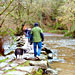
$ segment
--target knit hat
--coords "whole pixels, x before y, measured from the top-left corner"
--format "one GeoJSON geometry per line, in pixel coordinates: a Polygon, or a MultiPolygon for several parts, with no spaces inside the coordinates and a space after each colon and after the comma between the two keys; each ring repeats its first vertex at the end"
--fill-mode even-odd
{"type": "Polygon", "coordinates": [[[34,26],[38,26],[40,24],[36,23],[35,22],[34,26]]]}

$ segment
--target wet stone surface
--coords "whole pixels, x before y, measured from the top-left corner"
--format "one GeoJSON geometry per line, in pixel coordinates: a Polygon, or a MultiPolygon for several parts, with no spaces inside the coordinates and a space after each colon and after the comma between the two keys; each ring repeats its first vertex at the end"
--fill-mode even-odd
{"type": "Polygon", "coordinates": [[[10,70],[13,68],[11,67],[6,67],[2,69],[3,71],[10,70]]]}
{"type": "Polygon", "coordinates": [[[24,75],[28,73],[26,72],[16,71],[13,71],[9,72],[3,75],[24,75]]]}
{"type": "Polygon", "coordinates": [[[0,71],[0,75],[3,74],[3,71],[0,71]]]}
{"type": "Polygon", "coordinates": [[[21,64],[26,62],[28,60],[22,59],[17,59],[12,62],[15,64],[21,64]]]}
{"type": "Polygon", "coordinates": [[[1,68],[7,65],[9,63],[3,62],[1,63],[0,64],[0,68],[1,68]]]}
{"type": "MultiPolygon", "coordinates": [[[[47,36],[44,43],[45,43],[47,44],[43,45],[43,49],[45,46],[47,49],[52,51],[52,55],[48,53],[47,55],[46,51],[43,50],[41,53],[40,60],[35,60],[34,55],[33,49],[33,45],[29,45],[27,38],[25,38],[25,36],[18,37],[17,41],[18,42],[13,44],[15,45],[11,47],[10,50],[15,51],[16,48],[19,48],[15,46],[16,44],[20,42],[24,44],[21,48],[29,50],[28,51],[28,52],[23,54],[21,58],[18,56],[17,60],[14,54],[15,53],[6,56],[4,57],[1,56],[0,59],[1,60],[8,58],[8,59],[3,62],[0,63],[1,67],[0,65],[0,75],[2,74],[3,75],[24,75],[32,72],[33,68],[34,69],[37,71],[39,68],[46,69],[49,74],[50,72],[50,75],[70,75],[75,74],[74,73],[73,69],[71,70],[72,66],[74,69],[74,63],[72,59],[69,64],[67,62],[68,59],[66,54],[68,50],[69,53],[70,49],[68,48],[75,49],[75,45],[74,47],[75,43],[74,44],[75,40],[71,39],[70,38],[68,42],[68,39],[58,38],[52,38],[53,35],[49,37],[49,35],[47,40],[47,36]],[[64,65],[65,68],[67,68],[68,66],[68,68],[71,67],[69,71],[68,69],[67,71],[65,70],[67,69],[63,70],[63,67],[61,68],[60,66],[63,66],[64,65]],[[48,55],[49,56],[53,57],[53,59],[48,59],[48,55]],[[64,50],[67,49],[66,53],[64,53],[64,50]],[[47,64],[48,61],[50,66],[48,66],[48,62],[47,64]],[[71,74],[70,71],[72,71],[73,73],[71,74]],[[62,50],[62,54],[61,52],[62,50]],[[67,63],[68,65],[66,65],[67,63]],[[5,71],[6,69],[6,73],[5,71]],[[63,47],[65,48],[62,48],[63,47]],[[64,73],[65,72],[67,73],[64,73]]],[[[72,54],[74,55],[73,52],[72,54]]]]}
{"type": "Polygon", "coordinates": [[[47,61],[42,61],[44,60],[40,61],[30,61],[30,65],[36,66],[40,66],[40,68],[47,69],[47,61]]]}
{"type": "Polygon", "coordinates": [[[39,66],[26,66],[24,67],[18,67],[15,69],[19,70],[31,73],[34,68],[36,71],[39,69],[39,66]]]}

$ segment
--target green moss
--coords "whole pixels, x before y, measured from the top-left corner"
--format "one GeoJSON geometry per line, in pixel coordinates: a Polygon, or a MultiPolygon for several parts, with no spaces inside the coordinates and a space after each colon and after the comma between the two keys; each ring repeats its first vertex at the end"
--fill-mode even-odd
{"type": "Polygon", "coordinates": [[[13,62],[8,62],[8,64],[11,64],[13,62]]]}
{"type": "Polygon", "coordinates": [[[31,74],[32,75],[42,75],[43,71],[40,67],[38,70],[38,71],[33,70],[31,74]]]}
{"type": "Polygon", "coordinates": [[[0,60],[0,64],[2,62],[4,62],[9,58],[5,58],[7,59],[0,60]]]}
{"type": "Polygon", "coordinates": [[[30,61],[26,61],[26,62],[18,66],[21,66],[19,67],[29,66],[30,64],[29,65],[30,61]]]}
{"type": "Polygon", "coordinates": [[[43,74],[37,71],[35,74],[36,75],[41,75],[43,74]]]}
{"type": "Polygon", "coordinates": [[[26,61],[24,64],[25,66],[29,66],[30,64],[29,65],[30,61],[26,61]]]}
{"type": "Polygon", "coordinates": [[[38,72],[43,73],[43,71],[40,67],[38,70],[38,72]]]}
{"type": "Polygon", "coordinates": [[[15,71],[17,70],[13,69],[10,69],[12,70],[7,70],[3,72],[15,71]]]}
{"type": "Polygon", "coordinates": [[[19,67],[24,67],[24,64],[20,64],[22,65],[19,65],[19,67]]]}

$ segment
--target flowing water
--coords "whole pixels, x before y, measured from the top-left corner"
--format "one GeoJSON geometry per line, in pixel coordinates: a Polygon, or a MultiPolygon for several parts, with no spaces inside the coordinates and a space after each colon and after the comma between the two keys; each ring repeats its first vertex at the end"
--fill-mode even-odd
{"type": "Polygon", "coordinates": [[[56,54],[57,58],[55,59],[61,59],[65,61],[54,61],[51,63],[50,64],[52,68],[58,70],[58,75],[75,75],[75,39],[68,38],[64,38],[63,35],[54,34],[50,34],[46,33],[45,36],[45,42],[47,45],[51,50],[55,50],[56,52],[56,54]]]}

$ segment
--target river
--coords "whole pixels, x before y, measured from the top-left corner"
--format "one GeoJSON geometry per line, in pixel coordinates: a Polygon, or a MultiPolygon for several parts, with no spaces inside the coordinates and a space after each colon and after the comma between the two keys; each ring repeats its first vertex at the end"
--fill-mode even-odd
{"type": "Polygon", "coordinates": [[[58,70],[58,72],[59,70],[58,75],[75,75],[75,39],[68,38],[64,38],[63,35],[59,34],[61,35],[55,34],[53,34],[45,33],[45,42],[50,49],[52,50],[56,50],[57,54],[57,59],[62,59],[66,60],[63,62],[55,61],[51,63],[50,64],[52,68],[58,70]]]}

